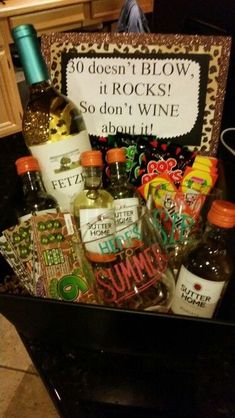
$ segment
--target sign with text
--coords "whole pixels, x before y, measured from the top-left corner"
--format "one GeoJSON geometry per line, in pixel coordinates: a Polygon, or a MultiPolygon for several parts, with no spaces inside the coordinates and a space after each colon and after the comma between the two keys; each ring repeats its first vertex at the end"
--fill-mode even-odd
{"type": "Polygon", "coordinates": [[[155,135],[161,139],[176,141],[193,149],[200,149],[203,153],[213,155],[217,149],[230,49],[230,37],[209,37],[170,35],[128,34],[81,34],[55,34],[43,36],[42,43],[43,50],[47,63],[51,70],[51,76],[56,87],[78,105],[82,112],[90,135],[101,136],[122,132],[134,135],[155,135]]]}

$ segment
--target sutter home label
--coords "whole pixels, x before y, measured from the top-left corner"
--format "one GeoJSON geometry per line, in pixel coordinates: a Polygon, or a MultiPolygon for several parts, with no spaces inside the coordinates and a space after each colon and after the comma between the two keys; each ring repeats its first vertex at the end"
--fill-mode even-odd
{"type": "Polygon", "coordinates": [[[116,231],[119,231],[127,227],[138,220],[138,202],[139,204],[138,198],[126,198],[124,199],[118,199],[114,200],[115,213],[116,231]]]}
{"type": "Polygon", "coordinates": [[[81,234],[82,240],[85,246],[86,251],[93,253],[99,254],[103,254],[101,248],[104,243],[112,238],[115,232],[115,228],[114,209],[98,208],[87,208],[85,209],[80,209],[79,213],[80,217],[80,224],[81,234]]]}
{"type": "Polygon", "coordinates": [[[179,276],[176,286],[175,294],[171,309],[172,309],[173,313],[184,315],[194,316],[199,317],[210,318],[213,316],[215,309],[220,297],[221,293],[225,283],[220,281],[218,282],[204,279],[197,276],[192,273],[188,270],[182,265],[179,276]]]}

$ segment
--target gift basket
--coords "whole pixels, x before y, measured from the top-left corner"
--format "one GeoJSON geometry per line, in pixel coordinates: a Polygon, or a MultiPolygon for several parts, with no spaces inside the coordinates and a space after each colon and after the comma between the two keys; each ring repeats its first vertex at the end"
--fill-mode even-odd
{"type": "MultiPolygon", "coordinates": [[[[227,252],[228,240],[225,235],[233,230],[235,223],[234,203],[227,201],[220,180],[219,161],[214,152],[202,152],[203,148],[181,145],[180,141],[162,138],[140,125],[140,133],[126,132],[118,126],[116,132],[99,135],[88,135],[82,112],[66,97],[59,93],[49,80],[48,69],[42,55],[35,30],[31,25],[22,25],[14,28],[13,33],[30,90],[30,97],[24,113],[23,135],[30,154],[15,160],[16,171],[21,180],[22,198],[17,204],[17,224],[3,230],[0,242],[0,251],[11,267],[14,278],[1,285],[1,311],[14,320],[21,331],[50,339],[50,319],[55,311],[61,325],[54,334],[70,333],[62,318],[69,317],[84,315],[104,318],[105,327],[98,327],[94,334],[109,333],[113,315],[118,318],[127,315],[131,321],[146,321],[157,320],[159,314],[163,321],[197,318],[216,321],[233,274],[232,259],[227,252]],[[46,312],[46,320],[40,320],[41,311],[46,312]],[[23,300],[21,316],[16,313],[21,304],[23,300]],[[34,321],[42,324],[31,327],[34,321]],[[29,50],[33,64],[28,59],[29,50]],[[17,308],[9,310],[10,304],[17,308]]],[[[143,75],[168,77],[176,70],[187,77],[188,67],[180,62],[177,67],[170,58],[170,62],[160,61],[160,67],[141,61],[130,66],[133,77],[140,68],[143,75]]],[[[139,82],[135,84],[124,82],[121,94],[143,96],[143,91],[148,95],[166,96],[171,94],[171,85],[139,82]]],[[[107,78],[114,73],[122,76],[127,71],[123,65],[105,65],[97,61],[88,61],[87,71],[92,75],[105,73],[107,78]]],[[[138,105],[142,115],[147,108],[159,113],[178,118],[177,105],[138,105]]],[[[76,71],[82,75],[85,63],[72,57],[68,73],[76,71]]],[[[100,113],[123,113],[122,107],[105,104],[100,107],[100,113]]],[[[121,84],[114,82],[110,77],[113,94],[120,94],[121,84]]],[[[95,105],[85,109],[86,105],[84,100],[80,105],[83,112],[95,113],[95,105]]],[[[99,90],[101,96],[109,93],[101,80],[99,90]]],[[[130,117],[134,105],[125,103],[130,117]]],[[[88,333],[90,320],[86,319],[84,324],[88,333]]],[[[81,343],[80,339],[72,337],[74,344],[81,343]]],[[[159,122],[160,133],[164,125],[159,122]]],[[[197,68],[192,67],[196,77],[197,68]]]]}
{"type": "MultiPolygon", "coordinates": [[[[80,102],[82,112],[69,99],[58,92],[49,80],[48,69],[41,54],[34,28],[30,25],[22,25],[13,29],[13,37],[19,50],[30,92],[29,102],[24,112],[23,134],[28,151],[14,161],[22,192],[16,206],[16,222],[2,229],[0,252],[9,265],[9,274],[0,282],[0,312],[14,324],[51,393],[53,399],[61,406],[62,393],[66,404],[63,416],[74,416],[74,408],[81,416],[140,416],[145,418],[157,415],[167,417],[209,416],[211,398],[225,418],[232,409],[230,395],[233,391],[234,359],[230,347],[235,335],[235,312],[233,256],[234,248],[235,204],[227,199],[222,177],[221,162],[216,155],[217,145],[211,138],[212,127],[206,116],[218,117],[214,131],[217,136],[228,57],[229,40],[215,39],[216,48],[211,40],[175,38],[159,38],[160,46],[156,55],[156,44],[147,37],[148,44],[142,45],[143,37],[116,37],[114,48],[110,36],[66,35],[52,35],[53,49],[45,40],[46,50],[55,55],[51,65],[54,84],[65,81],[69,85],[71,73],[83,78],[85,65],[92,80],[88,91],[93,97],[95,104],[90,104],[88,99],[80,102]],[[86,130],[98,107],[95,90],[98,84],[98,95],[108,100],[99,103],[100,119],[105,112],[112,120],[106,119],[98,130],[91,122],[90,136],[86,130]],[[101,405],[119,409],[116,415],[103,415],[101,405]],[[180,105],[167,103],[174,89],[174,83],[180,105]],[[180,106],[184,108],[186,127],[177,122],[180,106]],[[56,60],[60,55],[62,50],[61,62],[67,65],[60,77],[56,60]],[[109,95],[125,95],[124,104],[113,102],[109,95]],[[126,79],[128,70],[134,80],[139,70],[145,78],[133,82],[126,79]],[[219,108],[210,83],[218,85],[219,108]],[[179,83],[165,81],[178,71],[179,83]],[[151,103],[152,95],[165,99],[162,103],[151,103]],[[141,118],[134,118],[133,110],[137,104],[141,118]],[[138,102],[140,96],[149,96],[150,102],[138,102]],[[185,140],[191,122],[192,136],[185,140]],[[202,84],[191,89],[192,80],[202,84]],[[221,76],[217,66],[220,51],[221,76]],[[202,140],[197,141],[204,122],[202,140]],[[151,111],[158,124],[151,123],[151,111]],[[127,415],[126,405],[134,408],[127,415]],[[156,83],[154,76],[164,77],[156,83]],[[117,74],[122,82],[113,81],[117,74]],[[187,100],[179,101],[184,92],[187,100]],[[111,49],[111,65],[107,60],[111,49]],[[223,383],[217,385],[218,374],[223,383]],[[185,60],[184,51],[191,53],[185,60]],[[188,104],[195,98],[194,107],[188,104]],[[117,383],[119,391],[112,390],[117,383]]],[[[89,85],[81,80],[82,87],[89,85]]]]}

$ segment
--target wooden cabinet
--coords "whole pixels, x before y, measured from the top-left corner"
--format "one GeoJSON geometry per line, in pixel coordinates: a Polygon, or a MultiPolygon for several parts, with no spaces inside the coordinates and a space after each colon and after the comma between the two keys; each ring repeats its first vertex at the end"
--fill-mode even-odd
{"type": "Polygon", "coordinates": [[[22,108],[17,86],[14,70],[11,58],[10,53],[9,47],[2,35],[3,31],[1,29],[0,36],[0,101],[1,105],[0,116],[0,138],[21,131],[22,112],[22,108]]]}
{"type": "MultiPolygon", "coordinates": [[[[45,33],[73,30],[112,21],[117,19],[125,0],[23,0],[12,0],[0,5],[0,100],[1,104],[0,115],[0,138],[21,131],[22,106],[19,93],[16,82],[12,60],[10,53],[9,45],[13,42],[11,35],[11,29],[20,24],[26,24],[30,23],[34,25],[39,35],[45,33]]],[[[140,6],[145,13],[150,13],[153,9],[153,0],[138,0],[140,6]]]]}
{"type": "Polygon", "coordinates": [[[29,23],[33,24],[39,35],[44,32],[60,31],[67,30],[74,27],[79,28],[85,20],[90,18],[89,9],[89,3],[82,3],[80,4],[42,11],[35,13],[29,13],[22,15],[18,16],[14,16],[10,18],[10,26],[14,27],[21,24],[25,24],[29,23]]]}

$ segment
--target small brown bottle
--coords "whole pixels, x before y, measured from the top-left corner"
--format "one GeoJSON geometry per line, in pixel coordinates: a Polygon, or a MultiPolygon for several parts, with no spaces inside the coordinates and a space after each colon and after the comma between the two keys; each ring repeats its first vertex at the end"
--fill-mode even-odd
{"type": "Polygon", "coordinates": [[[208,221],[204,237],[199,246],[188,254],[181,267],[178,278],[174,297],[171,309],[173,313],[178,314],[199,317],[209,318],[213,317],[224,294],[227,285],[232,273],[233,267],[233,263],[227,251],[227,231],[235,226],[235,204],[224,200],[215,200],[212,204],[207,217],[208,221]]]}
{"type": "Polygon", "coordinates": [[[43,183],[40,169],[39,164],[36,158],[32,156],[25,156],[17,159],[15,163],[17,172],[21,179],[23,194],[23,198],[18,206],[17,210],[18,218],[20,222],[25,221],[33,215],[36,215],[50,212],[55,213],[59,211],[59,207],[57,202],[55,198],[49,194],[47,192],[43,183]]]}

